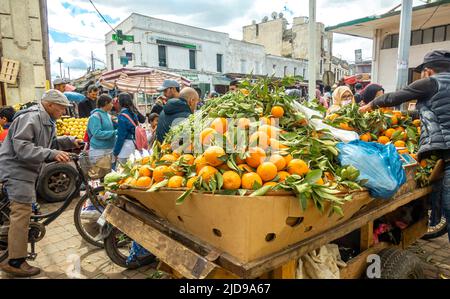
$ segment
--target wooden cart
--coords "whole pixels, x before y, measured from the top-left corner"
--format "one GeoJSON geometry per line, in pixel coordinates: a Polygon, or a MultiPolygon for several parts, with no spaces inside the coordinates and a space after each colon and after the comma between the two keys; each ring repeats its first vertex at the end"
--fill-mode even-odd
{"type": "MultiPolygon", "coordinates": [[[[196,237],[180,230],[164,220],[151,213],[140,204],[124,196],[120,196],[118,202],[109,205],[104,213],[107,221],[158,257],[160,262],[159,269],[178,277],[198,279],[215,278],[295,278],[298,259],[304,255],[352,232],[360,229],[360,254],[347,262],[347,267],[341,269],[341,278],[360,278],[367,267],[367,257],[393,245],[384,242],[373,245],[373,228],[375,220],[394,211],[403,206],[418,200],[425,202],[426,197],[431,191],[431,187],[414,190],[389,200],[374,200],[351,218],[324,232],[297,243],[277,252],[251,262],[244,263],[204,242],[196,237]]],[[[425,212],[423,217],[418,221],[402,231],[401,241],[398,247],[405,249],[426,233],[428,225],[428,217],[425,212]]]]}

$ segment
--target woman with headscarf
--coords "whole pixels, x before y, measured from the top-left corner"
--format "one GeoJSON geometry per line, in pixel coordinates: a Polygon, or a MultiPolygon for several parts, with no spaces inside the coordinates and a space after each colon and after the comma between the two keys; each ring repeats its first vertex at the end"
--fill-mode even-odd
{"type": "Polygon", "coordinates": [[[330,108],[328,109],[327,114],[331,114],[334,113],[343,107],[349,104],[354,103],[354,96],[350,88],[346,86],[338,86],[334,91],[332,95],[332,100],[333,102],[330,108]]]}
{"type": "Polygon", "coordinates": [[[382,86],[378,84],[369,84],[361,93],[361,103],[359,103],[363,106],[370,103],[371,102],[376,98],[380,97],[380,96],[384,95],[384,90],[382,86]]]}

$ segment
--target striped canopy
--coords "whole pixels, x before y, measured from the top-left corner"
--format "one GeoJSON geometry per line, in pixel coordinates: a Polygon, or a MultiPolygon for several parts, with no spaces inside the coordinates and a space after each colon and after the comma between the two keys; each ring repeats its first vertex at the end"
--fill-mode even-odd
{"type": "Polygon", "coordinates": [[[114,89],[115,85],[121,91],[133,93],[140,93],[151,94],[158,93],[157,88],[161,86],[164,80],[169,79],[175,80],[181,84],[179,85],[190,86],[190,80],[180,75],[151,68],[122,68],[103,73],[99,80],[101,85],[105,88],[110,89],[114,89]]]}

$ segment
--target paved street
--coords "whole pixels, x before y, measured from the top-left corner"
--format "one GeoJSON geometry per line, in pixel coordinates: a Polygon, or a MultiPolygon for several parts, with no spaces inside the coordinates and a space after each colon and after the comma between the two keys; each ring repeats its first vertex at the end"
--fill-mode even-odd
{"type": "MultiPolygon", "coordinates": [[[[79,256],[80,266],[80,278],[84,278],[105,279],[109,278],[130,279],[128,278],[139,279],[154,278],[159,274],[154,271],[155,265],[143,267],[137,270],[127,270],[112,263],[106,255],[104,251],[88,244],[81,239],[73,223],[73,213],[74,203],[71,207],[47,228],[47,233],[44,239],[38,243],[37,248],[38,258],[31,264],[35,264],[43,269],[42,273],[35,278],[55,278],[59,279],[74,278],[77,276],[71,275],[73,267],[79,256]]],[[[425,273],[428,278],[450,278],[450,247],[446,234],[443,237],[430,241],[419,240],[417,243],[410,247],[410,251],[416,253],[424,262],[425,273]]],[[[9,278],[4,273],[0,272],[0,278],[9,278]]]]}

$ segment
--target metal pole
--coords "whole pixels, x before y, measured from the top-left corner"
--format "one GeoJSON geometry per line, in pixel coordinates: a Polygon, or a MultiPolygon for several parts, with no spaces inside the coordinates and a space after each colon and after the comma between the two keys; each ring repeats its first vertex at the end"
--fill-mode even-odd
{"type": "Polygon", "coordinates": [[[309,76],[308,80],[309,84],[308,90],[309,96],[310,101],[315,98],[316,82],[316,67],[317,63],[316,52],[316,0],[309,0],[309,41],[308,56],[309,60],[308,65],[308,72],[309,76]]]}
{"type": "Polygon", "coordinates": [[[407,86],[408,82],[408,76],[409,54],[411,38],[411,32],[413,0],[402,0],[402,4],[400,24],[399,40],[398,55],[397,67],[396,86],[396,90],[399,90],[407,86]]]}

